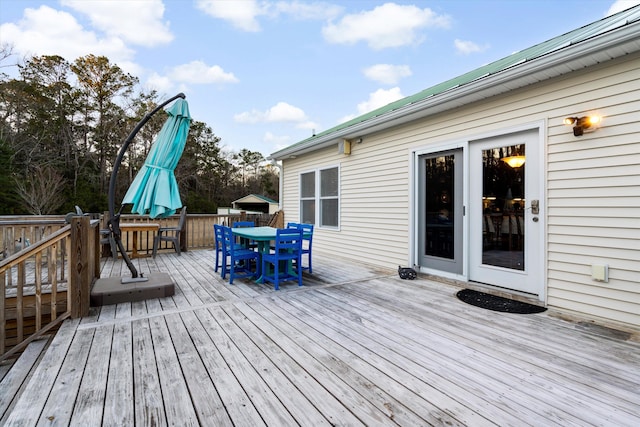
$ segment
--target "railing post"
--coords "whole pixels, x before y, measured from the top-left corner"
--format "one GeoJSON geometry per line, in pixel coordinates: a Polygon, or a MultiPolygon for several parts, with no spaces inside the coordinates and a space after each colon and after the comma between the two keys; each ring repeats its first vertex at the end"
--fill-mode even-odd
{"type": "Polygon", "coordinates": [[[91,229],[93,233],[93,243],[94,253],[93,257],[94,265],[93,272],[91,280],[89,284],[89,292],[94,279],[100,278],[101,260],[101,251],[102,249],[100,243],[101,238],[100,231],[100,225],[98,222],[97,226],[92,227],[91,229]]]}
{"type": "Polygon", "coordinates": [[[188,217],[187,215],[187,219],[184,223],[184,226],[180,233],[180,240],[179,244],[180,244],[181,251],[185,252],[188,251],[188,233],[189,225],[188,227],[189,220],[188,222],[188,217]]]}
{"type": "Polygon", "coordinates": [[[5,308],[6,302],[6,274],[3,270],[0,274],[0,294],[3,298],[0,298],[0,355],[5,353],[6,327],[6,312],[5,308]]]}
{"type": "Polygon", "coordinates": [[[71,253],[69,254],[70,270],[68,289],[68,298],[71,303],[70,310],[70,314],[72,318],[76,318],[85,316],[89,314],[90,291],[90,287],[94,271],[89,243],[90,221],[88,216],[74,216],[71,222],[71,253]]]}

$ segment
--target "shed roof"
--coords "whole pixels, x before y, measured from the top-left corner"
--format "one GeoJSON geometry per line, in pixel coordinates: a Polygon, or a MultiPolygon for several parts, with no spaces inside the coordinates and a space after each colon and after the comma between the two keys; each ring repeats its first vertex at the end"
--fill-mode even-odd
{"type": "Polygon", "coordinates": [[[236,203],[255,203],[256,201],[260,201],[271,204],[278,204],[278,202],[271,199],[265,196],[257,194],[250,194],[248,195],[243,197],[232,202],[235,204],[236,203]]]}
{"type": "Polygon", "coordinates": [[[330,145],[343,138],[353,138],[422,117],[437,113],[547,79],[640,50],[640,6],[635,6],[521,51],[441,83],[340,124],[272,154],[270,158],[280,160],[294,155],[316,150],[330,145]]]}

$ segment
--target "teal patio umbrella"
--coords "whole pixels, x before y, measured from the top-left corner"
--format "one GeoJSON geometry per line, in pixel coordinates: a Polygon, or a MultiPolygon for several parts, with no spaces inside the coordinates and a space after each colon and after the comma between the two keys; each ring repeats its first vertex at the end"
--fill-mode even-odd
{"type": "Polygon", "coordinates": [[[151,218],[172,216],[182,205],[177,182],[175,178],[174,171],[183,152],[188,134],[191,120],[187,101],[179,97],[167,111],[168,117],[150,150],[144,164],[137,174],[123,199],[123,204],[133,204],[132,212],[142,215],[148,214],[151,218]]]}
{"type": "Polygon", "coordinates": [[[110,218],[108,222],[109,229],[123,258],[132,274],[131,279],[122,279],[122,283],[148,282],[148,278],[140,277],[136,269],[127,254],[121,239],[120,220],[121,211],[125,204],[133,204],[133,213],[148,214],[153,218],[170,216],[182,206],[174,174],[174,170],[183,152],[190,125],[190,116],[187,102],[184,94],[180,93],[160,104],[140,121],[125,140],[115,161],[110,181],[108,200],[110,218]],[[144,164],[126,193],[119,211],[115,213],[115,193],[118,171],[128,147],[138,132],[154,114],[173,101],[177,101],[167,111],[169,116],[155,140],[144,164]]]}

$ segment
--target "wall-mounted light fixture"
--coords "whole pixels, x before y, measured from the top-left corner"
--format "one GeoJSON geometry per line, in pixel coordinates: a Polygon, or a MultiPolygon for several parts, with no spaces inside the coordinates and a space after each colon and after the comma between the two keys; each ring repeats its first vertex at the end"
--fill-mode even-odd
{"type": "Polygon", "coordinates": [[[573,125],[573,130],[574,136],[579,136],[583,135],[584,129],[588,129],[593,127],[601,122],[601,117],[596,115],[590,115],[592,116],[574,117],[568,117],[564,119],[564,125],[573,125]]]}

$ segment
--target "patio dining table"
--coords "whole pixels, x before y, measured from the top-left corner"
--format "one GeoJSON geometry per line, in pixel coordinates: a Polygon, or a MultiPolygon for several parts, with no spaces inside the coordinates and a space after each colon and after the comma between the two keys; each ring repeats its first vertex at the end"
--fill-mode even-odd
{"type": "MultiPolygon", "coordinates": [[[[257,268],[260,275],[256,281],[258,283],[263,283],[263,275],[261,270],[262,260],[262,254],[268,254],[270,250],[270,242],[276,239],[277,232],[278,228],[266,226],[262,226],[260,227],[246,227],[232,228],[233,235],[245,238],[256,242],[258,251],[260,254],[260,259],[257,268]]],[[[309,233],[304,233],[302,237],[310,237],[309,233]]]]}
{"type": "MultiPolygon", "coordinates": [[[[138,249],[139,238],[137,234],[147,232],[152,232],[154,237],[157,232],[161,224],[156,223],[137,222],[133,223],[123,223],[119,224],[119,227],[122,232],[132,232],[132,252],[131,259],[138,258],[149,256],[147,254],[142,255],[138,253],[138,249]]],[[[153,242],[153,236],[152,239],[153,242]]]]}

